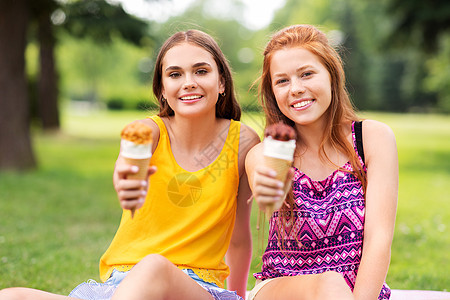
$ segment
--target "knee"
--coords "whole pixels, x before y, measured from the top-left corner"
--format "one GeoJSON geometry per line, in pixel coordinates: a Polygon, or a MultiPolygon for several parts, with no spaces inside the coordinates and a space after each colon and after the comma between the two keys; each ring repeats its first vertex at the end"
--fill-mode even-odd
{"type": "Polygon", "coordinates": [[[150,254],[145,257],[138,263],[139,269],[149,277],[151,277],[163,280],[167,280],[170,276],[170,270],[175,266],[169,260],[162,256],[157,254],[150,254]]]}
{"type": "Polygon", "coordinates": [[[0,300],[20,300],[27,299],[26,295],[24,294],[24,290],[21,288],[8,288],[0,290],[0,300]]]}
{"type": "Polygon", "coordinates": [[[318,286],[316,295],[316,299],[320,299],[322,300],[326,299],[333,300],[354,300],[352,292],[350,288],[342,275],[334,271],[330,271],[320,274],[320,279],[318,282],[318,286]]]}

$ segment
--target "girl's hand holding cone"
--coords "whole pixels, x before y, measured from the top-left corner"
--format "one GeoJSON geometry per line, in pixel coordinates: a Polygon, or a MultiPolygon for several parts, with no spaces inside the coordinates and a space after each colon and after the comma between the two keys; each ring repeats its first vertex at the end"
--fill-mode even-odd
{"type": "Polygon", "coordinates": [[[270,218],[274,211],[282,207],[287,193],[290,189],[294,173],[293,168],[289,168],[286,175],[286,180],[282,181],[278,179],[277,172],[273,169],[264,165],[262,165],[255,168],[255,173],[253,179],[253,195],[261,211],[265,212],[267,217],[270,218]]]}
{"type": "Polygon", "coordinates": [[[124,167],[116,171],[122,183],[125,193],[120,194],[122,191],[117,190],[122,207],[131,210],[131,217],[134,218],[135,210],[143,206],[148,187],[147,185],[149,173],[149,166],[152,153],[152,140],[153,136],[151,127],[141,122],[134,122],[124,127],[121,133],[121,150],[119,159],[117,164],[120,165],[122,161],[128,168],[124,167]],[[127,179],[124,184],[122,179],[127,179]]]}
{"type": "Polygon", "coordinates": [[[117,193],[121,207],[128,210],[136,210],[142,207],[145,201],[146,196],[148,189],[148,177],[156,172],[156,166],[151,166],[146,168],[147,173],[145,179],[142,180],[138,179],[129,179],[131,177],[139,172],[139,168],[136,166],[128,164],[123,158],[119,157],[115,169],[116,169],[115,176],[117,177],[115,181],[115,189],[117,193]]]}
{"type": "Polygon", "coordinates": [[[265,138],[263,142],[263,155],[262,164],[255,167],[255,173],[253,177],[253,194],[261,210],[265,211],[267,218],[271,217],[274,211],[280,209],[284,202],[286,195],[290,188],[293,175],[292,165],[296,144],[296,131],[291,127],[282,123],[276,123],[266,128],[265,133],[265,138]]]}

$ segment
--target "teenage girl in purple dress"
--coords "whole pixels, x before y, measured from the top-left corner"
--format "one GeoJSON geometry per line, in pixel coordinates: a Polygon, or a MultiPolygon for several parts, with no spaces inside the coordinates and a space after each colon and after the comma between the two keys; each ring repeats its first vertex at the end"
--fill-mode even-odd
{"type": "Polygon", "coordinates": [[[262,271],[254,274],[257,282],[248,299],[264,300],[293,299],[390,299],[390,290],[385,281],[389,266],[397,203],[398,185],[398,162],[395,138],[390,128],[384,124],[371,120],[360,121],[354,111],[345,87],[345,79],[341,60],[338,54],[328,42],[326,35],[313,26],[305,25],[296,25],[281,30],[274,35],[265,49],[263,69],[260,85],[260,95],[265,110],[267,126],[281,121],[293,127],[298,135],[292,170],[286,183],[276,181],[273,170],[261,165],[263,157],[263,145],[259,144],[250,151],[246,160],[246,168],[253,194],[261,210],[277,201],[284,201],[282,208],[274,212],[270,220],[268,245],[262,258],[262,271]]]}

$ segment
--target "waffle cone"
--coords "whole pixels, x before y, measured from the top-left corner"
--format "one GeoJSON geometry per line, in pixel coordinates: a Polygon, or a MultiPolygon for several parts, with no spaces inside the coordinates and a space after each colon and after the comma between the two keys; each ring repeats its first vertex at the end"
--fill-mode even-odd
{"type": "MultiPolygon", "coordinates": [[[[137,159],[130,158],[126,157],[124,157],[125,162],[131,165],[137,166],[139,168],[138,172],[133,174],[129,174],[126,179],[132,179],[145,180],[147,177],[148,168],[150,161],[151,158],[137,159]]],[[[134,218],[134,216],[136,209],[132,207],[131,212],[131,218],[134,218]]]]}
{"type": "Polygon", "coordinates": [[[123,157],[123,158],[127,164],[133,165],[138,167],[139,168],[138,172],[133,174],[129,174],[126,179],[134,179],[145,180],[147,177],[147,172],[150,161],[151,158],[136,159],[125,157],[123,157]]]}
{"type": "MultiPolygon", "coordinates": [[[[290,160],[281,159],[267,156],[264,157],[264,165],[272,169],[277,172],[276,179],[280,181],[285,182],[287,177],[288,172],[292,164],[292,161],[290,160]]],[[[265,211],[267,218],[271,217],[274,211],[280,209],[283,203],[283,200],[280,201],[272,205],[268,205],[266,206],[265,211]]]]}

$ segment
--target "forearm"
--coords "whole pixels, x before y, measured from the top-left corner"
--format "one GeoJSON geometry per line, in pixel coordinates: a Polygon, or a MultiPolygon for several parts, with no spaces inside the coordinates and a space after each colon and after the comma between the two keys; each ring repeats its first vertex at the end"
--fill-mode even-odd
{"type": "Polygon", "coordinates": [[[376,245],[364,247],[362,257],[355,284],[354,292],[353,293],[356,300],[377,300],[388,271],[390,260],[390,241],[383,242],[375,241],[376,245]]]}
{"type": "Polygon", "coordinates": [[[251,240],[250,235],[247,239],[238,244],[230,245],[226,257],[226,261],[230,269],[230,274],[227,280],[227,289],[229,290],[236,291],[241,297],[245,299],[245,295],[247,287],[248,276],[251,260],[252,251],[251,240]]]}

